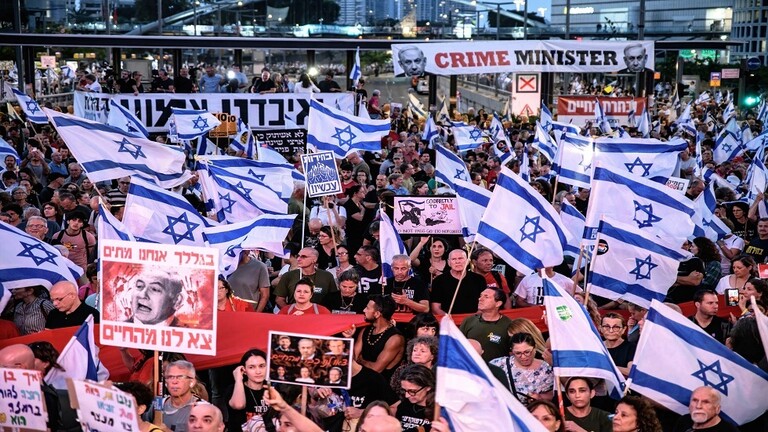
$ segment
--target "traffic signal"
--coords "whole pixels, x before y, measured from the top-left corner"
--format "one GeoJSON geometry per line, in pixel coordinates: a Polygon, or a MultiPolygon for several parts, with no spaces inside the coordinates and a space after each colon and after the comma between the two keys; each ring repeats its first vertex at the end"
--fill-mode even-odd
{"type": "Polygon", "coordinates": [[[743,97],[743,107],[750,108],[754,106],[759,103],[759,78],[755,72],[747,72],[745,82],[745,91],[743,97]]]}

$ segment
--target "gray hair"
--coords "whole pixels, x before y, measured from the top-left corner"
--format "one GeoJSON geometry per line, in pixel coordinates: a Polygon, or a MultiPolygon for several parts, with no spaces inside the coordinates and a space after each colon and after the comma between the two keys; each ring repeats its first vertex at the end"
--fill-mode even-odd
{"type": "Polygon", "coordinates": [[[401,261],[406,262],[410,265],[411,264],[411,260],[409,256],[404,254],[396,254],[398,255],[394,255],[391,259],[392,264],[396,261],[401,261]]]}
{"type": "Polygon", "coordinates": [[[193,378],[196,374],[196,373],[194,364],[186,360],[176,360],[165,365],[164,370],[165,374],[172,367],[176,367],[188,371],[193,378]]]}

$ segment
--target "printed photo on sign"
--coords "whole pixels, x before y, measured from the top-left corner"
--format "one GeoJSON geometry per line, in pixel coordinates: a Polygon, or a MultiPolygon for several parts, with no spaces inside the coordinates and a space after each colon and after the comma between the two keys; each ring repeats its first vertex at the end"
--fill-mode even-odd
{"type": "Polygon", "coordinates": [[[458,201],[456,197],[422,198],[424,197],[395,197],[394,206],[393,222],[399,234],[425,234],[429,235],[436,234],[461,234],[461,223],[458,211],[458,201]]]}
{"type": "Polygon", "coordinates": [[[283,333],[269,331],[268,363],[269,377],[271,382],[301,385],[310,385],[319,387],[342,388],[348,389],[351,384],[351,364],[353,349],[353,339],[345,338],[336,338],[305,334],[283,333]]]}
{"type": "Polygon", "coordinates": [[[341,193],[342,189],[338,170],[333,152],[328,151],[301,155],[307,186],[307,193],[310,198],[341,193]]]}
{"type": "Polygon", "coordinates": [[[68,391],[72,407],[77,411],[79,421],[92,431],[107,430],[130,432],[136,432],[140,431],[138,424],[138,413],[134,396],[115,388],[91,382],[69,379],[68,384],[68,391]]]}
{"type": "Polygon", "coordinates": [[[32,430],[43,431],[47,430],[46,423],[48,419],[48,415],[45,404],[45,399],[41,387],[41,372],[34,370],[0,368],[0,408],[0,430],[32,430]]]}
{"type": "Polygon", "coordinates": [[[215,355],[215,339],[217,304],[218,250],[207,248],[104,240],[99,244],[102,269],[100,296],[102,316],[100,329],[102,344],[186,353],[215,355]]]}

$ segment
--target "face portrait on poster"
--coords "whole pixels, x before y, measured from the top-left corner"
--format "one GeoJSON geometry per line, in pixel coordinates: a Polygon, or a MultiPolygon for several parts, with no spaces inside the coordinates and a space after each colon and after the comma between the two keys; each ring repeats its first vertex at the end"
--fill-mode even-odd
{"type": "Polygon", "coordinates": [[[268,363],[269,377],[271,382],[299,385],[309,385],[323,387],[348,389],[351,384],[351,364],[353,348],[353,340],[348,338],[336,338],[314,335],[288,333],[270,332],[269,337],[268,363]]]}
{"type": "Polygon", "coordinates": [[[216,249],[104,240],[100,242],[102,267],[100,292],[102,313],[101,326],[101,341],[106,344],[143,349],[162,350],[186,353],[215,354],[215,335],[218,263],[219,254],[216,249]]]}

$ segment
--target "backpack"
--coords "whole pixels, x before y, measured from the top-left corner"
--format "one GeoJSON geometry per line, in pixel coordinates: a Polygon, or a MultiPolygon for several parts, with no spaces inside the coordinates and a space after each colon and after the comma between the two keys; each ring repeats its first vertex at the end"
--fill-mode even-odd
{"type": "MultiPolygon", "coordinates": [[[[85,246],[87,263],[92,263],[96,261],[97,255],[97,249],[96,244],[92,245],[88,242],[86,231],[85,229],[81,229],[81,233],[85,246]]],[[[51,244],[55,245],[62,244],[61,241],[66,231],[66,228],[57,234],[55,238],[53,238],[51,244]]]]}

